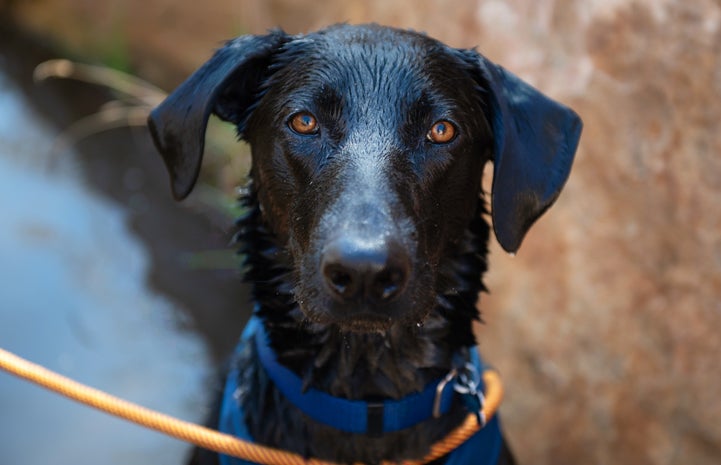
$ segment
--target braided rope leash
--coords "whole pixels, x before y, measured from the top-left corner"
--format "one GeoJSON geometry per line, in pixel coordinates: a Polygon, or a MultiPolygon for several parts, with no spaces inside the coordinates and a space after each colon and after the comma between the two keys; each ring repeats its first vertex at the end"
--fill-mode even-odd
{"type": "MultiPolygon", "coordinates": [[[[244,441],[232,436],[143,407],[80,383],[26,360],[0,348],[0,369],[71,399],[104,412],[206,449],[265,465],[337,465],[333,463],[312,458],[308,460],[300,455],[244,441]]],[[[432,445],[430,451],[423,459],[416,461],[404,461],[401,465],[422,465],[445,455],[462,444],[482,427],[478,422],[476,414],[472,413],[468,415],[464,422],[443,439],[432,445]]],[[[503,395],[503,387],[499,376],[494,370],[487,370],[482,374],[486,390],[481,416],[490,421],[500,405],[503,395]]],[[[383,462],[383,465],[399,465],[394,462],[383,462]]]]}

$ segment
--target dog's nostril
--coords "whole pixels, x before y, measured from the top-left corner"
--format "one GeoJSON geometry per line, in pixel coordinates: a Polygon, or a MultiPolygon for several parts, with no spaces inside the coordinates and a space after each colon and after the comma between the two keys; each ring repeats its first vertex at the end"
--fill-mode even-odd
{"type": "Polygon", "coordinates": [[[401,268],[389,267],[379,273],[371,285],[371,289],[370,290],[374,298],[381,301],[387,301],[391,300],[399,294],[404,287],[406,279],[406,274],[401,268]]]}
{"type": "Polygon", "coordinates": [[[331,266],[326,269],[325,274],[326,280],[337,294],[345,296],[353,286],[353,278],[350,273],[338,267],[331,266]]]}

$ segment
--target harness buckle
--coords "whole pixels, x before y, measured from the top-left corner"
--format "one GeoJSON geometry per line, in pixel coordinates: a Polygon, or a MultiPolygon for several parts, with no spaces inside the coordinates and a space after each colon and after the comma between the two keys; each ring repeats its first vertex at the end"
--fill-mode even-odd
{"type": "Polygon", "coordinates": [[[369,402],[367,408],[367,425],[366,434],[370,437],[378,438],[382,436],[384,432],[384,406],[383,402],[369,402]]]}

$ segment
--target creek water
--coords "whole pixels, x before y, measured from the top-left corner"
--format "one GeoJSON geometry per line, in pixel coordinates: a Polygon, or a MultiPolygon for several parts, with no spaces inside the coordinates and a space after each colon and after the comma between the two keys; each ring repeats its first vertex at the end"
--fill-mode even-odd
{"type": "MultiPolygon", "coordinates": [[[[64,87],[46,88],[39,95],[28,91],[32,64],[27,57],[27,45],[15,36],[0,47],[0,299],[0,347],[97,388],[190,421],[202,422],[206,415],[217,364],[230,349],[248,313],[246,291],[239,284],[236,270],[199,269],[187,266],[186,254],[226,245],[226,233],[211,214],[177,206],[170,200],[165,173],[144,132],[138,141],[127,130],[101,136],[95,142],[81,144],[82,149],[52,151],[61,125],[69,124],[80,106],[88,104],[81,88],[66,95],[64,87]],[[53,95],[52,102],[37,96],[53,95]]],[[[190,450],[188,445],[84,407],[0,372],[0,465],[89,464],[182,464],[190,450]]],[[[97,96],[97,89],[88,89],[88,95],[97,96]]]]}

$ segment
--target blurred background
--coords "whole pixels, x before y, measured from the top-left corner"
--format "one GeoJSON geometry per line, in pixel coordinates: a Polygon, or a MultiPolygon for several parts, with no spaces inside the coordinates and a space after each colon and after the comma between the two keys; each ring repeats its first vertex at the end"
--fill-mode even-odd
{"type": "MultiPolygon", "coordinates": [[[[508,389],[502,411],[508,438],[521,464],[721,464],[721,62],[721,0],[431,0],[320,2],[304,0],[29,0],[0,2],[0,346],[91,384],[192,421],[202,421],[215,368],[231,348],[248,313],[247,292],[238,280],[237,260],[228,244],[234,211],[233,198],[247,171],[247,147],[234,143],[232,130],[215,122],[200,188],[183,205],[171,201],[167,177],[141,122],[162,91],[93,69],[83,79],[99,79],[120,89],[56,78],[33,82],[34,67],[49,58],[68,58],[129,73],[170,91],[228,38],[278,27],[297,34],[337,22],[374,22],[423,31],[455,47],[474,47],[556,99],[578,110],[586,124],[571,179],[556,205],[534,226],[516,257],[508,256],[493,242],[487,284],[492,292],[479,300],[486,323],[477,329],[484,356],[500,369],[508,389]]],[[[181,463],[188,446],[87,410],[0,373],[0,461],[3,465],[66,464],[181,463]]]]}

